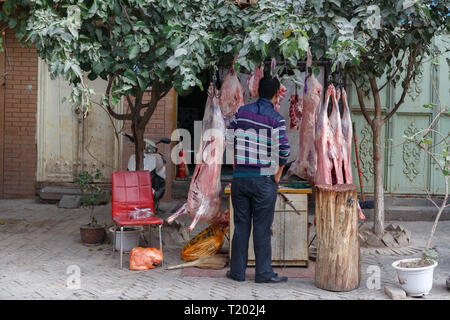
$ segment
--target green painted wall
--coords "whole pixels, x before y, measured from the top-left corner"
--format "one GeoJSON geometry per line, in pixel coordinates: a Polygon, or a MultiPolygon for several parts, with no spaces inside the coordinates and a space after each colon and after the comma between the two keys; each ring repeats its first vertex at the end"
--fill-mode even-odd
{"type": "MultiPolygon", "coordinates": [[[[447,61],[450,57],[449,52],[439,58],[439,65],[433,67],[430,62],[423,63],[423,69],[417,86],[413,85],[410,89],[404,103],[397,112],[384,127],[382,141],[386,145],[383,151],[384,161],[384,178],[385,192],[395,195],[410,194],[426,195],[425,188],[429,190],[431,194],[444,194],[443,174],[437,170],[428,157],[424,157],[424,152],[411,143],[405,143],[404,135],[411,135],[418,130],[428,127],[436,114],[438,106],[433,110],[427,109],[422,105],[432,103],[437,104],[438,98],[433,88],[432,77],[433,77],[442,105],[450,105],[450,75],[447,61]]],[[[353,87],[348,90],[350,92],[349,103],[352,109],[352,117],[356,127],[355,131],[361,168],[363,189],[365,194],[373,193],[372,139],[372,131],[360,111],[355,89],[353,87]]],[[[402,88],[395,88],[387,85],[383,90],[381,97],[385,112],[389,111],[400,97],[402,88]]],[[[450,135],[450,119],[448,115],[441,119],[436,129],[446,136],[450,135]]],[[[359,186],[359,181],[354,146],[353,144],[353,166],[354,184],[359,186]]],[[[435,44],[443,48],[443,39],[436,39],[435,44]]],[[[368,98],[365,105],[372,106],[372,102],[368,98]]],[[[439,136],[433,136],[432,139],[437,143],[439,136]]],[[[446,36],[445,41],[450,41],[450,37],[446,36]]]]}

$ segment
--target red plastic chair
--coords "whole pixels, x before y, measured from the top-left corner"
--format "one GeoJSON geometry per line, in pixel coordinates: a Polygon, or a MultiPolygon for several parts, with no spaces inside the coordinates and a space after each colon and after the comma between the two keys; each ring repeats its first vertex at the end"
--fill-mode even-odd
{"type": "MultiPolygon", "coordinates": [[[[154,213],[154,201],[153,197],[150,172],[148,171],[122,171],[112,173],[112,219],[115,224],[114,231],[113,255],[114,255],[116,243],[116,228],[120,227],[120,266],[123,267],[123,230],[124,226],[144,225],[159,225],[159,232],[160,250],[162,250],[162,245],[161,228],[164,221],[156,216],[151,218],[139,219],[129,219],[129,214],[137,208],[139,209],[150,208],[154,213]]],[[[149,229],[149,240],[150,238],[150,227],[149,229]]]]}

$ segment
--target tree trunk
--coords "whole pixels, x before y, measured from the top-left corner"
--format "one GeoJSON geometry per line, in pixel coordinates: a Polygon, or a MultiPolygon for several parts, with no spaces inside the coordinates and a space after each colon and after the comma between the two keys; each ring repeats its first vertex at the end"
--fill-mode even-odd
{"type": "Polygon", "coordinates": [[[140,129],[138,125],[133,122],[131,126],[132,128],[134,138],[135,150],[135,169],[136,171],[143,170],[144,170],[144,149],[145,145],[144,140],[144,130],[140,129]]]}
{"type": "Polygon", "coordinates": [[[372,127],[373,135],[373,154],[374,176],[374,223],[373,230],[374,234],[381,238],[384,233],[384,180],[382,151],[381,136],[381,132],[382,126],[378,120],[379,119],[375,119],[372,127]]]}
{"type": "Polygon", "coordinates": [[[350,183],[343,185],[317,185],[315,191],[316,196],[315,207],[317,243],[317,252],[315,268],[315,285],[320,288],[332,291],[349,291],[359,287],[361,276],[360,247],[358,231],[357,198],[357,194],[356,187],[350,183]]]}

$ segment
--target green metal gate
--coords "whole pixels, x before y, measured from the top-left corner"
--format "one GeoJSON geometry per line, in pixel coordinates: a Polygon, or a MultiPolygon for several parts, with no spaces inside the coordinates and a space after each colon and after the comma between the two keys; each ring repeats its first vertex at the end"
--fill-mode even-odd
{"type": "MultiPolygon", "coordinates": [[[[449,52],[439,58],[439,66],[434,65],[430,62],[424,63],[422,73],[418,80],[417,86],[413,85],[409,90],[404,103],[384,127],[381,141],[385,147],[383,151],[384,165],[384,180],[385,192],[389,194],[401,195],[416,194],[426,194],[425,188],[435,195],[444,194],[444,185],[442,173],[436,167],[413,142],[405,142],[405,135],[410,136],[418,130],[428,127],[438,111],[438,105],[432,109],[424,108],[423,105],[432,103],[437,105],[438,98],[433,87],[431,77],[433,77],[442,105],[450,105],[450,75],[447,61],[450,57],[449,52]]],[[[351,87],[349,97],[349,103],[351,107],[357,142],[364,192],[368,194],[373,193],[372,137],[372,131],[361,112],[354,87],[351,87]]],[[[394,88],[388,84],[381,93],[381,100],[384,105],[384,114],[392,109],[401,94],[402,88],[394,88]]],[[[446,136],[450,133],[450,118],[447,113],[440,121],[436,129],[446,136]]],[[[353,166],[354,184],[359,186],[359,182],[354,147],[353,149],[353,166]]],[[[442,39],[435,39],[435,45],[443,47],[442,39]]],[[[370,108],[374,104],[368,98],[366,104],[370,108]]],[[[439,138],[435,134],[432,138],[434,145],[439,138]]]]}

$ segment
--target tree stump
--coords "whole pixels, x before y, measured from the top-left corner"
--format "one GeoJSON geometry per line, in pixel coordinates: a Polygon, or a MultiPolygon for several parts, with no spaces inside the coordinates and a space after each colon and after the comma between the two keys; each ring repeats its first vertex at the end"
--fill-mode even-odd
{"type": "Polygon", "coordinates": [[[315,285],[322,289],[333,291],[349,291],[359,287],[361,276],[360,247],[358,232],[357,197],[356,187],[350,183],[343,185],[319,185],[315,186],[315,194],[316,240],[317,254],[315,268],[315,285]]]}

